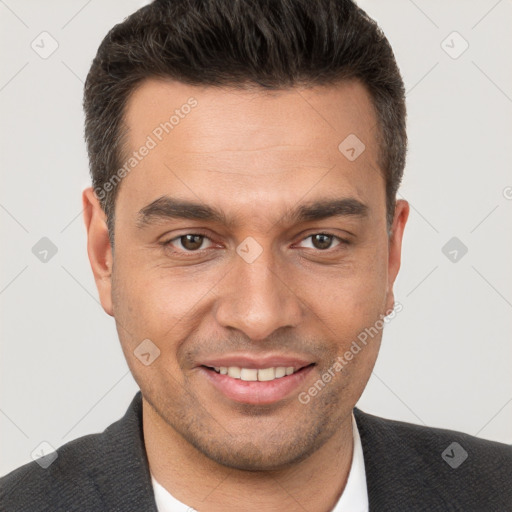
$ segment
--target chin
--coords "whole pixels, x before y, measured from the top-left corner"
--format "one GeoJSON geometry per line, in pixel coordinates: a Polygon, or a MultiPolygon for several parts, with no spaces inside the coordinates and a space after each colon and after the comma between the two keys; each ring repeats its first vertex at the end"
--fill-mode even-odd
{"type": "Polygon", "coordinates": [[[210,459],[220,465],[230,468],[243,471],[266,471],[281,470],[295,465],[306,459],[320,447],[322,442],[318,436],[312,444],[306,444],[295,439],[293,441],[282,443],[263,441],[264,445],[259,445],[252,442],[246,442],[240,441],[240,444],[232,442],[226,442],[219,446],[215,446],[211,444],[207,446],[201,446],[195,442],[194,443],[197,449],[210,459]]]}

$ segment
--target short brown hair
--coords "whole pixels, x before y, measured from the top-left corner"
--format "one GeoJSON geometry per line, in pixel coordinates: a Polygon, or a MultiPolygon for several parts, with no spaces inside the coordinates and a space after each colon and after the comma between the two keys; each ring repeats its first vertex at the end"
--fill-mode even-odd
{"type": "Polygon", "coordinates": [[[140,82],[151,77],[167,78],[191,85],[243,87],[248,85],[269,89],[284,89],[299,85],[304,86],[327,85],[351,78],[359,79],[367,88],[372,97],[378,120],[379,167],[385,178],[388,230],[392,223],[397,192],[403,175],[407,146],[405,92],[403,82],[390,45],[377,23],[351,0],[155,0],[112,28],[101,43],[86,80],[84,92],[85,132],[93,184],[106,215],[112,244],[117,186],[107,186],[121,165],[123,142],[123,116],[128,97],[140,82]]]}

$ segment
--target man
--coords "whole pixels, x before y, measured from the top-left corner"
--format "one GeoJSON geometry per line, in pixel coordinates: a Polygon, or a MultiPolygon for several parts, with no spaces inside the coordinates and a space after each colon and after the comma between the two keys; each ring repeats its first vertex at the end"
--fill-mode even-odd
{"type": "Polygon", "coordinates": [[[397,311],[392,288],[400,266],[402,237],[409,213],[408,202],[395,199],[405,164],[406,144],[404,87],[389,44],[374,22],[349,0],[158,0],[138,11],[107,34],[90,69],[85,88],[86,132],[93,184],[83,195],[89,257],[103,309],[115,319],[124,355],[140,388],[125,416],[102,433],[80,438],[61,447],[50,464],[29,463],[1,479],[2,507],[6,510],[130,510],[271,511],[512,510],[512,448],[459,433],[381,419],[354,408],[374,368],[386,318],[397,311]]]}

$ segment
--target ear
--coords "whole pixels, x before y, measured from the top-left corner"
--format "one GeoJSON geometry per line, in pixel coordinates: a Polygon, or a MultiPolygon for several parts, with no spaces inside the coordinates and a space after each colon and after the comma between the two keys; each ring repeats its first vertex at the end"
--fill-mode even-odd
{"type": "Polygon", "coordinates": [[[82,197],[83,207],[83,215],[87,233],[87,247],[88,255],[94,277],[99,294],[101,304],[106,313],[113,317],[112,299],[111,292],[112,288],[111,283],[112,269],[113,261],[112,250],[107,227],[106,216],[91,186],[83,191],[82,197]]]}
{"type": "Polygon", "coordinates": [[[394,217],[391,229],[391,234],[389,238],[388,273],[388,279],[386,301],[386,313],[390,313],[393,309],[394,305],[394,297],[393,286],[401,264],[401,258],[402,240],[405,227],[409,214],[410,209],[409,204],[406,200],[397,200],[396,203],[394,217]]]}

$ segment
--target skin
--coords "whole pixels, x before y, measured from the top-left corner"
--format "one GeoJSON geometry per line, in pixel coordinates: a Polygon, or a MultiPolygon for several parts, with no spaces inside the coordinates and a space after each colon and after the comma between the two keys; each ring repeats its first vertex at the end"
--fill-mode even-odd
{"type": "Polygon", "coordinates": [[[116,202],[115,251],[111,248],[104,214],[91,188],[83,192],[84,215],[88,236],[88,253],[103,309],[115,319],[124,355],[143,395],[143,426],[150,471],[173,496],[198,510],[219,511],[294,510],[329,511],[345,488],[353,451],[351,415],[374,367],[381,340],[381,331],[306,405],[297,400],[300,392],[307,391],[362,332],[394,308],[393,285],[400,266],[402,236],[410,208],[404,199],[397,202],[390,236],[386,224],[385,183],[377,164],[376,115],[369,94],[361,83],[352,81],[326,87],[300,88],[272,92],[195,86],[147,79],[130,97],[125,114],[128,154],[139,148],[161,122],[193,96],[199,104],[122,180],[116,202]],[[226,354],[272,354],[300,356],[316,364],[292,395],[271,405],[249,405],[230,400],[213,387],[198,368],[201,359],[226,354]],[[163,195],[200,202],[221,209],[233,224],[225,225],[207,220],[162,219],[143,228],[137,227],[138,211],[163,195]],[[286,213],[301,204],[315,199],[354,197],[368,206],[367,217],[343,216],[297,224],[283,222],[286,213]],[[337,147],[352,132],[367,146],[355,161],[349,161],[337,147]],[[160,349],[160,356],[146,367],[133,353],[143,339],[149,339],[160,349]],[[240,257],[235,249],[249,236],[261,246],[262,254],[251,264],[240,257]],[[206,235],[196,255],[185,242],[177,237],[197,232],[206,235]],[[325,232],[335,235],[327,249],[314,242],[314,235],[325,232]],[[340,244],[336,237],[350,241],[349,245],[340,244]],[[163,247],[161,242],[175,240],[171,246],[163,247]]]}

